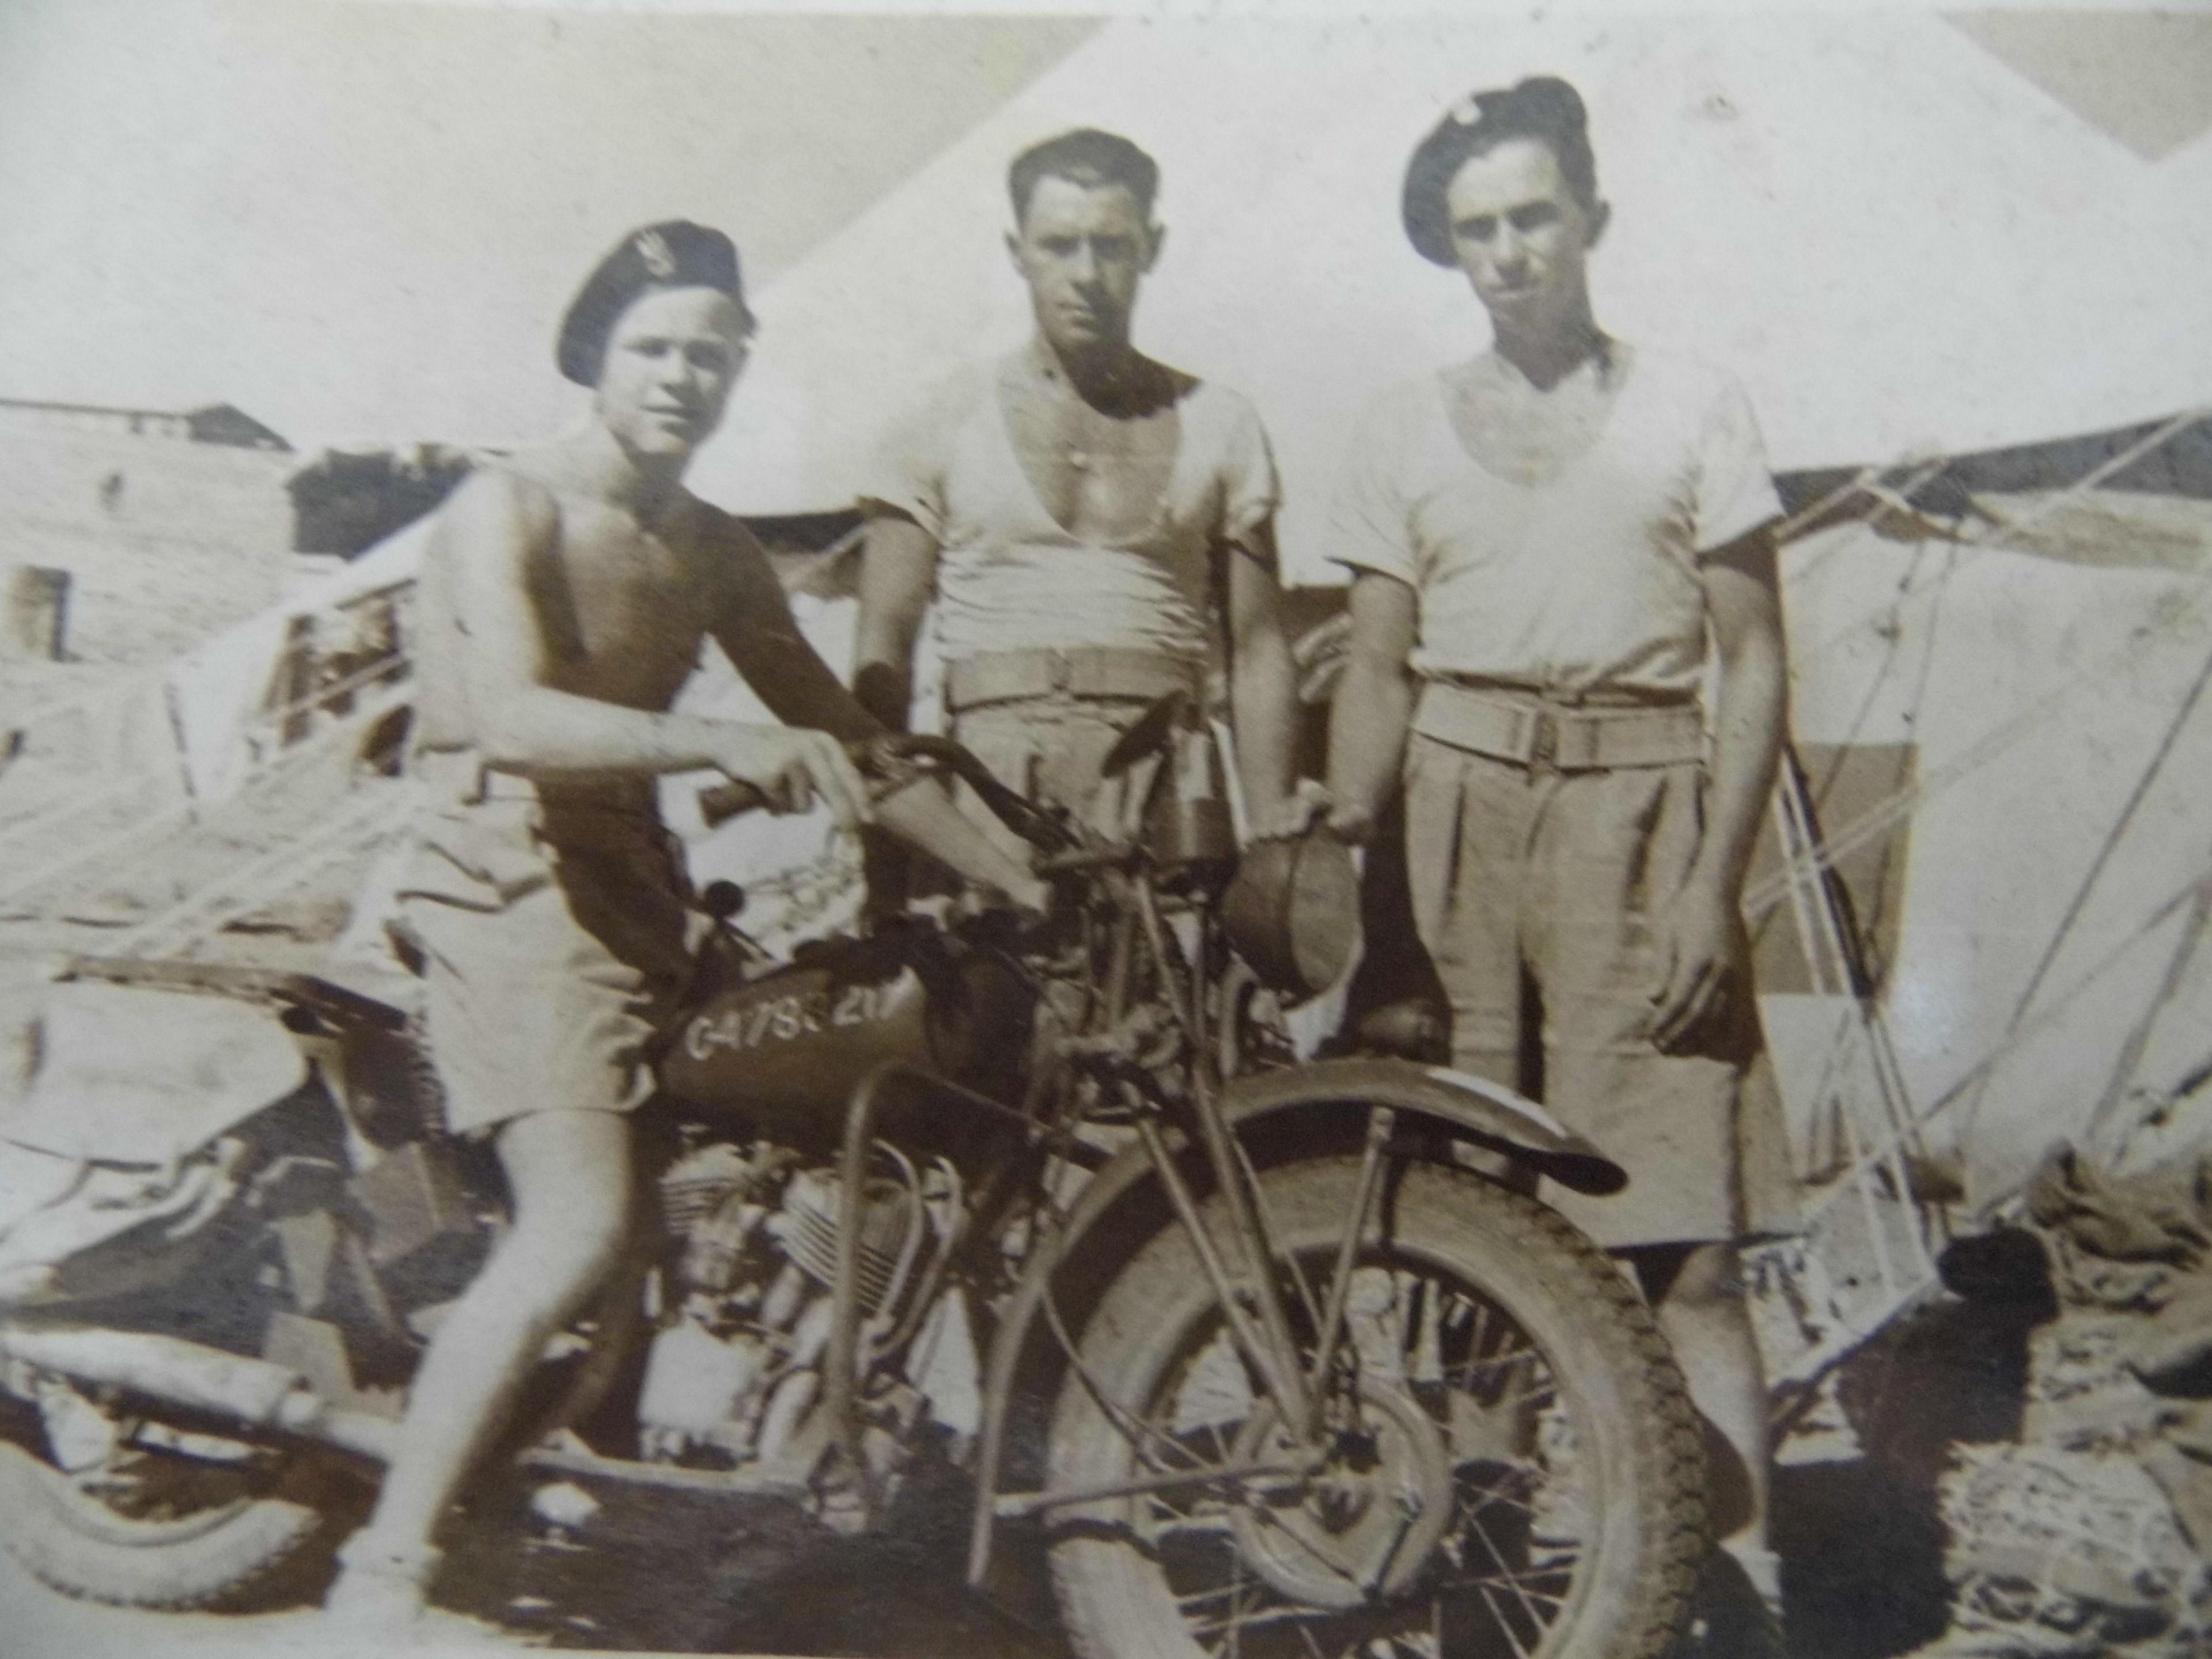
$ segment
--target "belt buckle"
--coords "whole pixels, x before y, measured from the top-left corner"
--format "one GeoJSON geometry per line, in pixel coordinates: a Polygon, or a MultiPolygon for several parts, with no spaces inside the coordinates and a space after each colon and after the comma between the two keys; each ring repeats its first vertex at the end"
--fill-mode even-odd
{"type": "Polygon", "coordinates": [[[1044,654],[1049,690],[1063,693],[1071,690],[1073,683],[1073,663],[1071,653],[1061,648],[1046,648],[1044,654]]]}
{"type": "Polygon", "coordinates": [[[1550,770],[1554,767],[1558,756],[1559,730],[1556,717],[1547,709],[1540,709],[1533,713],[1528,763],[1532,770],[1550,770]]]}

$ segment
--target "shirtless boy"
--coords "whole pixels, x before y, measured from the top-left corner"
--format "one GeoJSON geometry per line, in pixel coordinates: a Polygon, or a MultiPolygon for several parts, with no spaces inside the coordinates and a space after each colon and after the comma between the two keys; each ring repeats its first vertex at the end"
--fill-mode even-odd
{"type": "MultiPolygon", "coordinates": [[[[720,418],[752,332],[732,246],[720,233],[678,220],[633,233],[596,268],[566,314],[556,354],[562,374],[592,389],[592,417],[574,432],[474,475],[443,507],[420,581],[417,731],[411,763],[428,794],[395,927],[420,953],[427,981],[427,1023],[453,1132],[489,1138],[512,1191],[513,1225],[428,1346],[373,1518],[345,1548],[331,1611],[390,1630],[416,1619],[436,1558],[432,1531],[466,1477],[496,1438],[538,1355],[604,1277],[625,1238],[632,1181],[628,1112],[650,1091],[641,1051],[685,973],[684,913],[671,845],[654,813],[653,776],[709,768],[757,789],[781,811],[822,801],[845,828],[871,817],[867,791],[840,744],[880,732],[801,637],[765,556],[742,526],[683,488],[684,468],[720,418]],[[784,726],[704,720],[668,712],[707,638],[714,640],[784,726]]],[[[922,782],[874,805],[874,818],[971,878],[1042,909],[1042,885],[977,833],[939,787],[922,782]]]]}

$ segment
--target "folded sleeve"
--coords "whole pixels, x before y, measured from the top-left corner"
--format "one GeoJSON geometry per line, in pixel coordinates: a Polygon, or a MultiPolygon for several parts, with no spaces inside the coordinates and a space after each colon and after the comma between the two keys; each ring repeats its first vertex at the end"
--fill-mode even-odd
{"type": "Polygon", "coordinates": [[[1748,399],[1734,378],[1723,375],[1710,403],[1698,439],[1697,507],[1693,546],[1699,557],[1723,547],[1782,514],[1783,508],[1769,471],[1764,445],[1748,399]]]}
{"type": "Polygon", "coordinates": [[[1258,556],[1272,557],[1273,539],[1263,533],[1281,506],[1281,489],[1278,467],[1259,415],[1248,401],[1235,398],[1227,420],[1221,465],[1222,486],[1222,514],[1219,530],[1221,538],[1258,556]]]}
{"type": "Polygon", "coordinates": [[[946,481],[951,441],[965,411],[967,387],[965,376],[935,388],[893,420],[880,436],[869,459],[856,501],[865,513],[892,512],[911,520],[942,544],[945,538],[948,514],[946,481]]]}
{"type": "Polygon", "coordinates": [[[1407,399],[1401,389],[1374,400],[1360,416],[1349,446],[1346,463],[1331,510],[1329,559],[1357,571],[1372,570],[1418,586],[1419,567],[1403,473],[1410,453],[1405,417],[1407,399]]]}

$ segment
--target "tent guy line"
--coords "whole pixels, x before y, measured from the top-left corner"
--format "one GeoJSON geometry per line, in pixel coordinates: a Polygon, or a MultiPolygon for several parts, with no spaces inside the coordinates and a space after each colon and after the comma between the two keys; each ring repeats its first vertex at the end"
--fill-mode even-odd
{"type": "MultiPolygon", "coordinates": [[[[2018,1000],[2008,1030],[2008,1039],[2023,1018],[2127,834],[2212,680],[2212,654],[2209,654],[2167,725],[2158,746],[2104,838],[2018,1000]]],[[[1986,1077],[1961,1116],[1960,1135],[1971,1133],[1987,1090],[1986,1077]]]]}
{"type": "MultiPolygon", "coordinates": [[[[2075,690],[2102,677],[2123,655],[2085,667],[1985,736],[1948,765],[1888,797],[1816,845],[1805,873],[1828,867],[1881,834],[1941,791],[1975,770],[2054,713],[2075,690]]],[[[2017,535],[2048,517],[2067,501],[2078,499],[2127,465],[2186,429],[2212,417],[2212,409],[2200,409],[2166,422],[2154,436],[2046,499],[2017,521],[1951,539],[1951,544],[1966,552],[1990,550],[1994,536],[2017,535]]],[[[1802,873],[1793,863],[1786,865],[1746,891],[1744,907],[1747,915],[1757,921],[1781,902],[1789,882],[1802,873]]],[[[2127,642],[2124,653],[2131,656],[2144,641],[2172,630],[2202,614],[2194,605],[2178,609],[2136,631],[2127,642]]],[[[1836,631],[1810,654],[1819,656],[1863,629],[1905,600],[1869,610],[1856,622],[1836,631]]],[[[2196,572],[2200,596],[2211,571],[2196,572]]],[[[1940,579],[1918,592],[1941,589],[1940,579]]]]}

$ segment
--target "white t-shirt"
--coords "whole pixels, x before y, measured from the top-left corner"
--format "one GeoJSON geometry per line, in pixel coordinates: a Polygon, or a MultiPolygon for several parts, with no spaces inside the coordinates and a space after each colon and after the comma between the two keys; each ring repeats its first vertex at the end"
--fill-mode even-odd
{"type": "Polygon", "coordinates": [[[1443,377],[1434,373],[1393,387],[1370,404],[1359,422],[1334,516],[1334,560],[1405,580],[1419,596],[1419,639],[1411,665],[1425,677],[1468,676],[1573,696],[1596,688],[1656,694],[1696,694],[1705,670],[1706,615],[1698,560],[1780,514],[1753,416],[1739,386],[1724,372],[1684,356],[1640,349],[1626,362],[1626,379],[1592,446],[1540,484],[1514,482],[1476,461],[1453,427],[1443,377]]]}
{"type": "Polygon", "coordinates": [[[1198,382],[1177,404],[1180,438],[1170,479],[1149,521],[1134,534],[1106,541],[1077,539],[1049,515],[1023,467],[1006,425],[997,385],[998,364],[981,363],[953,375],[896,428],[860,499],[904,512],[939,543],[937,582],[939,649],[948,661],[994,652],[1105,647],[1151,650],[1202,661],[1209,655],[1210,556],[1217,542],[1243,540],[1276,512],[1280,493],[1273,459],[1256,413],[1242,396],[1207,382],[1198,382]]]}

